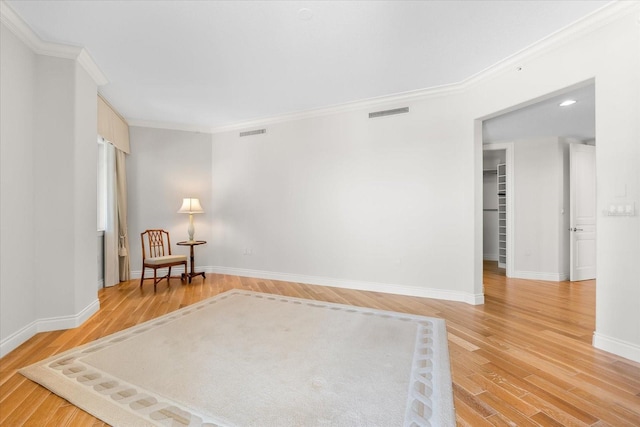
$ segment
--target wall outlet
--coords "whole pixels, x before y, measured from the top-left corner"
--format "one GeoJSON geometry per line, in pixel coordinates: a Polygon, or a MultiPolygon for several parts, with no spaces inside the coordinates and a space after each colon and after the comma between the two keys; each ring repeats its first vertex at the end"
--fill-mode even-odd
{"type": "Polygon", "coordinates": [[[245,246],[243,253],[245,255],[252,255],[252,248],[246,247],[245,246]]]}

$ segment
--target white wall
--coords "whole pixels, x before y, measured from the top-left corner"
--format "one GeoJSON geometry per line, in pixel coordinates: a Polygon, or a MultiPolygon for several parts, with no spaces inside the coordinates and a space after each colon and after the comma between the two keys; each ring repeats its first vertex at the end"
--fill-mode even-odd
{"type": "Polygon", "coordinates": [[[35,228],[34,254],[39,260],[34,280],[44,285],[37,288],[37,314],[44,318],[53,318],[72,312],[74,305],[73,288],[69,289],[70,284],[74,284],[74,233],[69,233],[73,228],[74,216],[74,143],[74,62],[66,59],[38,55],[37,60],[36,106],[34,145],[35,213],[34,230],[35,228]],[[63,274],[51,274],[57,270],[63,274]]]}
{"type": "Polygon", "coordinates": [[[265,135],[239,137],[237,131],[214,135],[213,161],[216,269],[230,273],[359,288],[476,302],[479,294],[473,287],[472,264],[473,248],[463,243],[472,233],[473,197],[466,197],[460,186],[460,176],[472,179],[473,171],[463,166],[473,157],[464,153],[463,124],[452,112],[464,108],[459,98],[452,96],[393,105],[388,108],[409,105],[409,114],[368,119],[368,109],[269,125],[265,135]]]}
{"type": "Polygon", "coordinates": [[[38,332],[75,327],[85,320],[99,308],[96,287],[97,274],[96,221],[96,83],[75,60],[34,54],[2,24],[2,46],[1,53],[2,77],[0,90],[2,102],[2,239],[0,293],[1,297],[0,356],[4,355],[38,332]]]}
{"type": "Polygon", "coordinates": [[[2,24],[0,30],[0,190],[0,338],[5,339],[35,319],[36,315],[36,282],[31,274],[25,274],[32,271],[32,259],[31,253],[35,235],[33,227],[35,206],[34,193],[34,174],[33,155],[34,151],[33,128],[33,117],[35,106],[36,55],[22,43],[2,24]]]}
{"type": "Polygon", "coordinates": [[[96,241],[97,219],[97,105],[96,101],[97,85],[90,75],[76,61],[75,65],[74,110],[75,121],[73,155],[74,176],[73,180],[74,198],[74,222],[70,227],[74,232],[74,288],[75,299],[72,313],[80,313],[90,307],[95,311],[99,307],[95,284],[99,275],[97,266],[95,262],[97,255],[96,241]]]}
{"type": "MultiPolygon", "coordinates": [[[[212,143],[210,134],[190,132],[130,127],[131,154],[127,156],[128,204],[128,227],[132,278],[139,278],[141,271],[141,250],[140,233],[147,229],[161,228],[170,232],[173,253],[189,254],[188,247],[176,246],[177,242],[187,240],[188,215],[177,213],[185,197],[198,197],[205,213],[194,215],[195,236],[196,240],[205,240],[209,244],[195,247],[195,261],[196,271],[201,271],[217,260],[213,255],[214,236],[212,234],[212,224],[214,220],[213,198],[216,194],[212,188],[212,143]]],[[[148,270],[147,278],[153,272],[148,270]]]]}
{"type": "MultiPolygon", "coordinates": [[[[599,61],[595,60],[593,66],[596,71],[596,158],[598,211],[602,213],[611,202],[634,202],[637,210],[640,206],[640,114],[640,29],[637,7],[635,13],[613,23],[591,39],[583,42],[587,50],[597,45],[597,52],[602,55],[599,61]],[[616,41],[605,47],[600,38],[616,41]]],[[[594,342],[596,346],[640,361],[640,267],[640,218],[636,210],[636,216],[628,218],[609,217],[602,215],[598,218],[597,247],[597,277],[596,326],[594,342]]]]}
{"type": "Polygon", "coordinates": [[[514,277],[543,280],[566,280],[568,275],[565,263],[564,247],[562,243],[568,235],[568,226],[564,227],[569,216],[569,206],[564,204],[568,190],[568,181],[565,182],[565,170],[566,144],[558,138],[542,138],[544,139],[518,141],[514,143],[514,224],[513,228],[515,245],[514,254],[514,277]]]}

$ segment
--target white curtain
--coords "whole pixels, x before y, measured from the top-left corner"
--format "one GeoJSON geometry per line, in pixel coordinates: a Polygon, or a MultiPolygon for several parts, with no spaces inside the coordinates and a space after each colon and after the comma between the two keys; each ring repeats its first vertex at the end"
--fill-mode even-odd
{"type": "Polygon", "coordinates": [[[116,149],[112,144],[105,140],[106,170],[106,219],[104,237],[104,286],[108,287],[116,285],[120,282],[118,249],[119,245],[119,235],[117,223],[117,207],[115,165],[116,153],[116,149]]]}

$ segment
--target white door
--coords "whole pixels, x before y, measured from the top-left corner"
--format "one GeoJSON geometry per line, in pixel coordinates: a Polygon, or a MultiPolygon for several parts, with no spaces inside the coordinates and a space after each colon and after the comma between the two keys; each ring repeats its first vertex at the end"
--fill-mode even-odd
{"type": "Polygon", "coordinates": [[[595,146],[571,144],[570,149],[570,281],[595,279],[596,275],[596,185],[595,146]]]}

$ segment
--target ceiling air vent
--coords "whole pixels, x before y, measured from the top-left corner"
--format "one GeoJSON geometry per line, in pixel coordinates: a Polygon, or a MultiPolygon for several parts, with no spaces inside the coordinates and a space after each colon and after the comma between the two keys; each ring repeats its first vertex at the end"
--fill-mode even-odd
{"type": "Polygon", "coordinates": [[[245,131],[239,133],[239,136],[242,137],[248,136],[261,134],[265,134],[266,133],[266,129],[259,129],[255,130],[245,131]]]}
{"type": "Polygon", "coordinates": [[[409,107],[402,107],[404,108],[400,108],[374,112],[369,113],[369,118],[374,118],[393,115],[407,113],[409,112],[409,107]]]}

